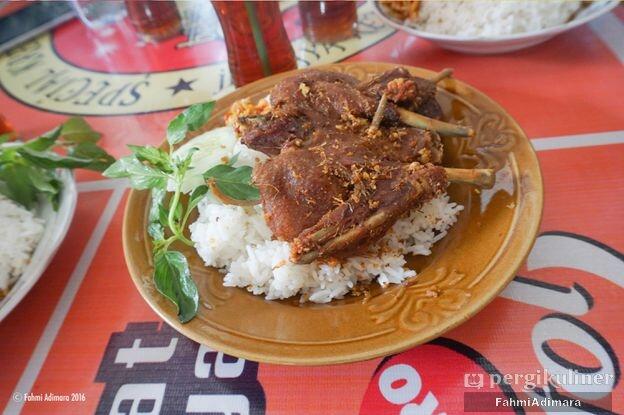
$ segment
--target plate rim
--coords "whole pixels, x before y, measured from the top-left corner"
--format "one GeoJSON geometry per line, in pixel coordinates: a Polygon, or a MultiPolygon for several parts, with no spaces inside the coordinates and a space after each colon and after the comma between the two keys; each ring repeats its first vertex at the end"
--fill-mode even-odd
{"type": "MultiPolygon", "coordinates": [[[[20,284],[15,291],[14,287],[8,293],[6,302],[3,301],[0,307],[0,322],[2,322],[22,301],[38,281],[44,273],[64,240],[70,227],[74,217],[78,194],[75,180],[73,174],[68,169],[61,169],[58,174],[63,184],[61,200],[59,206],[59,210],[52,214],[57,222],[50,232],[49,239],[44,241],[43,235],[37,245],[31,257],[32,258],[41,248],[45,254],[40,262],[30,262],[18,279],[16,283],[20,284]]],[[[48,222],[43,234],[47,231],[48,222]]]]}
{"type": "MultiPolygon", "coordinates": [[[[368,360],[401,352],[434,339],[460,325],[478,313],[497,297],[513,278],[528,256],[537,237],[543,216],[544,198],[543,179],[539,162],[534,147],[525,132],[511,115],[497,102],[476,88],[465,82],[458,80],[482,95],[495,104],[500,110],[514,125],[521,134],[521,139],[528,144],[529,167],[534,175],[533,191],[535,196],[534,205],[537,211],[527,215],[529,220],[522,233],[528,237],[520,237],[519,246],[509,259],[510,264],[505,266],[504,277],[497,280],[497,284],[485,294],[473,302],[456,318],[451,317],[448,324],[443,325],[428,336],[413,336],[414,340],[405,341],[399,344],[386,345],[376,349],[337,355],[309,356],[302,355],[285,357],[278,352],[270,353],[231,346],[226,342],[214,337],[209,338],[192,329],[191,322],[184,324],[179,322],[176,315],[171,315],[170,311],[160,307],[155,298],[151,297],[138,272],[133,269],[129,247],[131,237],[128,232],[129,222],[129,213],[132,203],[141,194],[148,191],[131,190],[125,204],[122,231],[124,257],[132,280],[143,298],[156,313],[161,318],[177,331],[194,341],[234,356],[257,362],[283,365],[314,366],[351,363],[368,360]]],[[[411,70],[416,70],[435,73],[429,69],[391,62],[363,61],[359,62],[344,62],[315,66],[314,69],[330,69],[334,67],[369,65],[386,65],[401,66],[411,70]]],[[[257,89],[257,85],[271,78],[292,75],[309,68],[303,68],[273,75],[245,85],[251,91],[257,89]]],[[[500,266],[502,257],[495,261],[492,267],[500,266]]],[[[233,92],[214,99],[217,101],[222,100],[233,92]]],[[[513,219],[516,220],[523,212],[517,211],[513,219]]],[[[486,275],[495,270],[489,269],[486,275]]]]}
{"type": "Polygon", "coordinates": [[[619,4],[619,0],[603,0],[603,4],[591,13],[585,16],[557,25],[534,31],[503,35],[495,36],[463,36],[442,34],[420,30],[394,20],[381,10],[379,2],[375,0],[368,0],[374,3],[373,7],[375,11],[383,21],[396,29],[421,38],[436,42],[452,43],[458,45],[465,43],[485,45],[491,45],[524,40],[527,41],[540,38],[551,37],[569,30],[576,28],[593,20],[613,10],[619,4]]]}

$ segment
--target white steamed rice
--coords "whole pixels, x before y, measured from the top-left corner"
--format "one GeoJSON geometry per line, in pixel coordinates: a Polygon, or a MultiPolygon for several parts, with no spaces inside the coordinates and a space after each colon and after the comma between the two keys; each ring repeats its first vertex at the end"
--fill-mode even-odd
{"type": "Polygon", "coordinates": [[[565,23],[579,9],[581,2],[565,0],[531,1],[422,1],[418,17],[409,24],[420,30],[433,33],[475,37],[490,37],[535,31],[565,23]]]}
{"type": "Polygon", "coordinates": [[[267,299],[282,299],[303,293],[302,299],[322,303],[328,302],[335,298],[341,298],[360,282],[370,282],[375,280],[382,285],[402,283],[405,279],[416,275],[415,271],[405,268],[405,254],[428,255],[433,244],[444,237],[463,207],[451,202],[446,194],[431,201],[398,221],[381,241],[372,248],[369,255],[350,258],[341,264],[329,264],[316,261],[306,265],[295,264],[289,261],[290,248],[288,242],[273,240],[271,232],[266,224],[260,207],[247,208],[220,204],[207,197],[198,206],[200,215],[197,221],[190,226],[191,236],[198,253],[207,265],[224,269],[224,285],[245,287],[255,295],[265,295],[267,299]]]}
{"type": "Polygon", "coordinates": [[[0,299],[7,292],[9,288],[22,273],[30,261],[31,256],[39,241],[44,231],[44,225],[42,220],[36,217],[33,213],[3,196],[0,194],[0,229],[2,229],[2,236],[0,236],[0,299]]]}

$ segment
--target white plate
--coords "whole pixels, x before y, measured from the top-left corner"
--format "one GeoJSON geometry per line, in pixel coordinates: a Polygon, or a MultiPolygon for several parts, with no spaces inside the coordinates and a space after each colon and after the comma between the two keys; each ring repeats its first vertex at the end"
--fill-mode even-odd
{"type": "Polygon", "coordinates": [[[58,175],[63,184],[60,203],[58,211],[54,211],[50,203],[46,202],[41,204],[36,211],[36,216],[42,218],[45,222],[45,229],[41,239],[29,263],[20,277],[16,282],[7,295],[0,303],[0,322],[4,319],[26,295],[44,272],[64,238],[67,232],[74,214],[77,198],[76,186],[71,171],[64,170],[58,175]]]}
{"type": "Polygon", "coordinates": [[[387,24],[413,35],[429,40],[443,48],[460,52],[474,54],[492,54],[509,52],[529,47],[543,42],[559,34],[584,24],[614,9],[618,4],[618,0],[603,0],[594,2],[577,14],[575,18],[566,23],[537,31],[492,37],[477,37],[440,34],[422,31],[408,25],[401,21],[390,16],[382,9],[377,1],[373,1],[375,10],[387,24]]]}

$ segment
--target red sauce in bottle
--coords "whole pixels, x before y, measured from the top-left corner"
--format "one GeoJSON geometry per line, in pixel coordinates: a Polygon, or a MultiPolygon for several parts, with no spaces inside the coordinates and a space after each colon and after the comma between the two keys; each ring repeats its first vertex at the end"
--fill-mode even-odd
{"type": "Polygon", "coordinates": [[[255,2],[249,1],[212,1],[222,26],[228,53],[228,61],[234,84],[238,87],[271,74],[296,69],[296,62],[294,53],[283,24],[278,2],[270,1],[255,2]],[[252,23],[254,15],[258,23],[254,30],[252,23]]]}

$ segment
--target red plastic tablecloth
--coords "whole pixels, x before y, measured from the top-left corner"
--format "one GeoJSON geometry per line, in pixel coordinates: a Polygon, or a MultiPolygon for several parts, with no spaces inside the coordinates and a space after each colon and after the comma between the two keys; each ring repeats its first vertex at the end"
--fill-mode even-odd
{"type": "MultiPolygon", "coordinates": [[[[176,333],[159,319],[138,294],[125,267],[121,243],[122,212],[127,191],[122,182],[102,179],[94,174],[79,172],[79,204],[68,236],[45,274],[20,305],[0,325],[0,398],[6,413],[47,414],[190,412],[197,408],[217,413],[288,414],[449,414],[463,411],[465,393],[499,392],[512,397],[530,382],[543,383],[538,376],[567,369],[605,379],[604,385],[589,385],[577,396],[587,413],[602,407],[624,414],[624,390],[621,374],[624,340],[624,72],[624,10],[622,6],[598,20],[535,47],[512,54],[476,57],[445,51],[425,41],[395,31],[381,23],[366,4],[359,7],[361,38],[326,47],[307,45],[301,37],[296,6],[285,10],[286,25],[301,66],[337,61],[382,61],[432,68],[455,67],[456,76],[497,100],[524,128],[537,150],[545,182],[545,208],[541,233],[527,263],[505,291],[473,319],[435,341],[392,357],[346,365],[319,367],[296,367],[261,364],[237,359],[199,346],[176,333]],[[509,385],[490,385],[506,374],[509,385]]],[[[0,57],[0,110],[25,137],[39,134],[61,123],[70,114],[82,114],[103,135],[103,145],[117,157],[127,154],[126,143],[160,143],[166,124],[180,108],[230,91],[225,49],[213,19],[207,31],[192,43],[184,35],[157,45],[140,45],[131,29],[123,24],[104,36],[96,35],[75,20],[0,57]]],[[[566,393],[565,385],[536,389],[533,396],[566,393]]],[[[540,411],[540,406],[514,410],[540,411]]],[[[500,406],[496,411],[514,411],[500,406]]]]}

